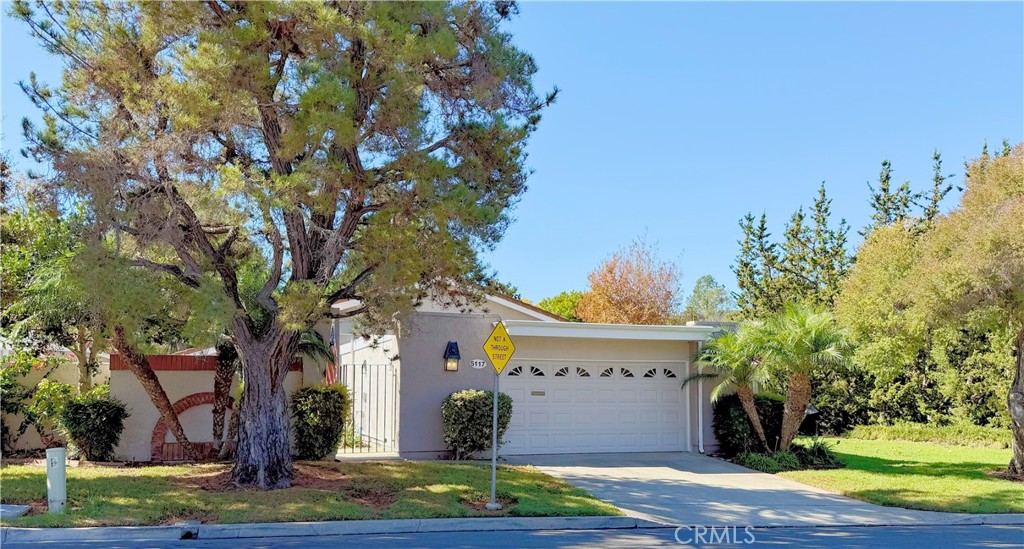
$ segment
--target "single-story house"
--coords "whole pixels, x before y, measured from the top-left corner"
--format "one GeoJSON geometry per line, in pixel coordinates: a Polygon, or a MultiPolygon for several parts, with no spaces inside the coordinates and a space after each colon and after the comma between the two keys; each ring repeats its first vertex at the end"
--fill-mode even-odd
{"type": "MultiPolygon", "coordinates": [[[[503,322],[516,348],[500,379],[500,390],[512,396],[514,412],[500,455],[531,454],[671,451],[713,451],[715,447],[708,390],[700,381],[681,388],[682,380],[697,370],[694,361],[699,345],[721,328],[697,325],[665,326],[618,325],[569,322],[524,302],[500,296],[487,296],[484,304],[467,311],[448,310],[431,301],[423,304],[391,333],[362,338],[352,319],[327,319],[316,329],[335,342],[336,364],[328,379],[346,384],[351,391],[353,429],[344,451],[392,452],[408,458],[436,458],[445,454],[440,411],[442,400],[452,392],[466,388],[493,389],[494,373],[482,347],[496,322],[503,322]],[[460,357],[446,368],[446,354],[450,355],[454,343],[460,357]]],[[[160,358],[152,363],[179,415],[187,435],[195,442],[209,441],[212,427],[213,356],[193,356],[188,361],[160,358]]],[[[125,460],[172,459],[178,455],[173,438],[131,372],[112,360],[110,376],[111,393],[127,403],[131,412],[117,453],[125,460]]],[[[305,357],[294,365],[285,382],[288,390],[325,382],[325,367],[305,357]]],[[[339,301],[332,309],[339,314],[359,303],[339,301]]]]}

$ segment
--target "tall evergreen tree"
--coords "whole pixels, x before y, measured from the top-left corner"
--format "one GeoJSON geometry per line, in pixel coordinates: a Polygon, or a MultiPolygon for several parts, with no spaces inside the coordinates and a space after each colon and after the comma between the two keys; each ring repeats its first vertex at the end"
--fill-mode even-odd
{"type": "Polygon", "coordinates": [[[865,229],[862,234],[867,235],[875,228],[906,220],[910,215],[915,196],[911,190],[909,180],[894,188],[892,181],[892,167],[888,159],[883,159],[877,187],[868,184],[871,191],[870,201],[873,212],[871,218],[873,223],[865,229]]]}
{"type": "Polygon", "coordinates": [[[813,252],[812,245],[812,229],[806,222],[806,215],[802,206],[794,212],[785,228],[783,241],[781,245],[780,261],[782,266],[779,276],[779,284],[781,292],[786,296],[801,296],[813,293],[814,281],[814,274],[812,270],[813,252]]]}
{"type": "Polygon", "coordinates": [[[812,237],[809,272],[811,276],[814,290],[809,300],[816,305],[831,308],[840,290],[840,284],[850,266],[851,257],[846,248],[849,226],[845,219],[841,219],[836,229],[830,226],[831,206],[832,200],[827,197],[825,184],[822,183],[815,201],[813,218],[814,224],[812,237]]]}
{"type": "Polygon", "coordinates": [[[744,235],[740,243],[740,252],[733,270],[736,275],[739,289],[736,300],[743,318],[762,318],[781,311],[788,302],[807,302],[815,306],[831,307],[839,292],[840,284],[850,265],[851,259],[846,249],[849,225],[841,219],[837,227],[830,225],[830,201],[823,184],[819,189],[810,220],[802,207],[794,212],[785,228],[784,237],[781,243],[772,242],[765,214],[755,226],[753,216],[749,213],[739,222],[744,235]]]}
{"type": "Polygon", "coordinates": [[[953,188],[954,184],[946,182],[953,174],[943,175],[941,155],[937,148],[933,154],[933,184],[931,189],[927,196],[928,202],[923,206],[922,215],[922,223],[927,226],[931,224],[940,212],[940,206],[941,202],[953,188]]]}
{"type": "Polygon", "coordinates": [[[736,296],[737,305],[743,318],[755,318],[779,310],[782,305],[782,297],[780,271],[781,265],[778,245],[771,240],[771,234],[768,230],[766,214],[762,214],[756,226],[754,216],[749,213],[739,222],[744,236],[740,243],[741,249],[733,269],[737,279],[739,291],[736,296]]]}

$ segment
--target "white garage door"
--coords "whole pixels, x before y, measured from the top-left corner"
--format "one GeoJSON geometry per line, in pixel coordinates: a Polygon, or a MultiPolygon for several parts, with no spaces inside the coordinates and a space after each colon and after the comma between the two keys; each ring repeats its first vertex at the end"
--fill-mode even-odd
{"type": "Polygon", "coordinates": [[[501,390],[513,399],[514,411],[501,453],[506,455],[531,454],[676,451],[685,450],[686,438],[684,394],[679,385],[685,376],[685,364],[676,363],[635,365],[591,364],[543,364],[513,363],[506,368],[501,381],[501,390]]]}

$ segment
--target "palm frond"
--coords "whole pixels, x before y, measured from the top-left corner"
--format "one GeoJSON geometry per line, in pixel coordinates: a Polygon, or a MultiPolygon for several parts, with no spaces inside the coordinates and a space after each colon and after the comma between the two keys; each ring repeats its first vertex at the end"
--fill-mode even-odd
{"type": "Polygon", "coordinates": [[[681,388],[685,388],[690,384],[696,381],[703,380],[711,380],[719,378],[721,374],[715,373],[696,373],[686,377],[681,384],[681,388]]]}
{"type": "Polygon", "coordinates": [[[297,353],[313,360],[319,365],[334,361],[335,359],[329,345],[322,335],[314,329],[311,328],[304,331],[299,334],[299,342],[297,348],[297,353]]]}

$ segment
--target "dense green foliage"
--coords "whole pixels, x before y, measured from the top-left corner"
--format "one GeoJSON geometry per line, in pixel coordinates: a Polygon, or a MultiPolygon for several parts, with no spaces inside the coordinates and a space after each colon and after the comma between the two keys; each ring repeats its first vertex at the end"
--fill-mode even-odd
{"type": "Polygon", "coordinates": [[[293,393],[291,399],[291,410],[294,423],[294,454],[296,458],[307,460],[320,460],[333,456],[340,446],[345,428],[348,422],[350,398],[347,388],[343,385],[330,385],[332,386],[315,385],[301,388],[293,393]]]}
{"type": "MultiPolygon", "coordinates": [[[[732,456],[746,452],[758,452],[763,450],[748,416],[744,411],[737,395],[733,394],[718,399],[712,406],[712,427],[719,446],[719,452],[727,456],[732,456]]],[[[781,433],[784,404],[782,397],[756,395],[755,404],[769,443],[773,449],[781,433]]]]}
{"type": "MultiPolygon", "coordinates": [[[[873,228],[858,252],[856,265],[844,286],[836,311],[859,345],[856,359],[875,380],[867,408],[874,421],[886,423],[901,420],[942,424],[967,422],[985,426],[1010,426],[1017,439],[1011,471],[1024,472],[1024,283],[1024,223],[1024,146],[1007,147],[995,158],[986,154],[967,164],[966,190],[959,206],[945,216],[936,216],[935,206],[926,206],[919,216],[904,214],[895,222],[873,228]]],[[[947,189],[938,160],[931,196],[943,196],[947,189]]]]}
{"type": "MultiPolygon", "coordinates": [[[[493,405],[493,392],[473,389],[454,392],[444,399],[441,410],[444,434],[444,443],[456,460],[469,459],[475,453],[491,448],[492,443],[493,405]]],[[[498,440],[500,446],[512,415],[513,405],[511,397],[504,393],[500,393],[498,404],[498,440]]]]}
{"type": "Polygon", "coordinates": [[[544,299],[538,302],[538,307],[552,313],[556,314],[569,321],[576,322],[583,322],[577,315],[577,308],[583,292],[574,290],[563,292],[555,296],[544,299]]]}
{"type": "Polygon", "coordinates": [[[891,425],[859,425],[847,432],[845,437],[868,440],[894,440],[936,443],[950,445],[989,448],[1010,448],[1012,440],[1010,431],[1005,428],[984,427],[965,423],[957,423],[949,425],[926,424],[907,422],[897,422],[891,425]]]}
{"type": "Polygon", "coordinates": [[[88,393],[74,397],[64,404],[60,412],[60,426],[73,453],[80,452],[85,459],[96,461],[112,460],[129,412],[123,402],[108,395],[102,388],[98,387],[88,393]]]}

